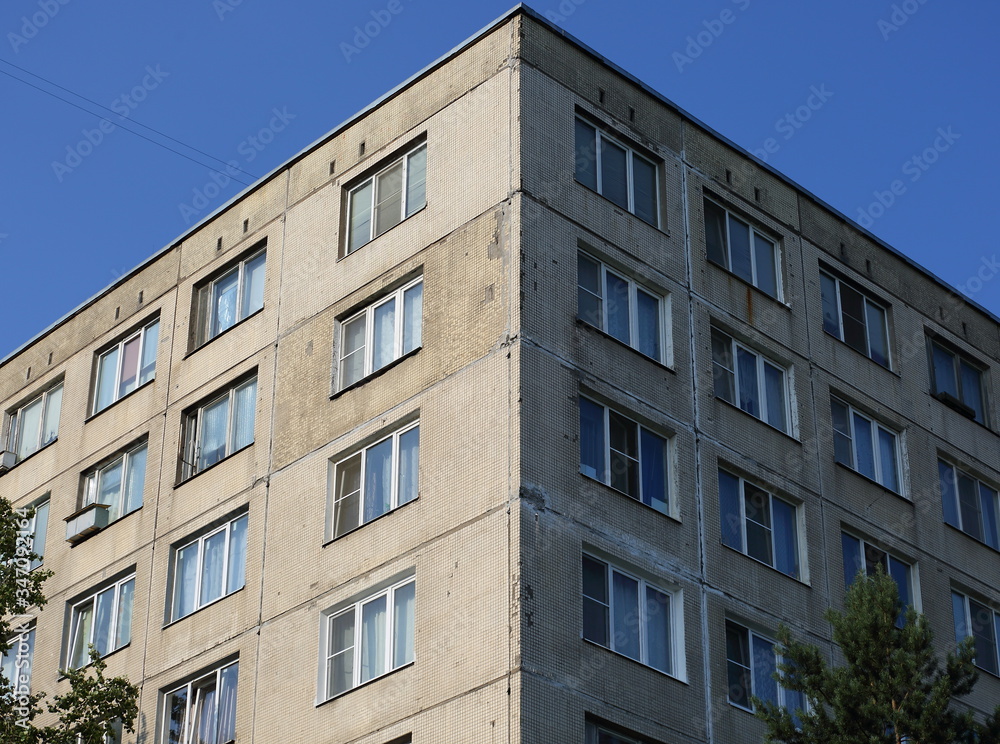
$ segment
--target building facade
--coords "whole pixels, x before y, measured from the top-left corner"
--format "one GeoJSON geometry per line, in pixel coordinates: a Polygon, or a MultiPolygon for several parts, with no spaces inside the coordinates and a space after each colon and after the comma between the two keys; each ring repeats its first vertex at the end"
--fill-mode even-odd
{"type": "Polygon", "coordinates": [[[54,693],[65,688],[58,669],[83,665],[91,642],[106,656],[109,670],[141,685],[138,742],[631,742],[759,742],[763,730],[749,710],[751,694],[796,704],[770,677],[779,622],[836,658],[823,612],[841,605],[851,576],[882,564],[932,624],[942,654],[958,636],[975,635],[982,679],[965,704],[985,712],[1000,696],[999,319],[521,5],[266,177],[155,256],[0,363],[4,448],[0,493],[19,507],[35,504],[34,545],[54,574],[47,584],[48,606],[31,617],[31,688],[54,693]]]}

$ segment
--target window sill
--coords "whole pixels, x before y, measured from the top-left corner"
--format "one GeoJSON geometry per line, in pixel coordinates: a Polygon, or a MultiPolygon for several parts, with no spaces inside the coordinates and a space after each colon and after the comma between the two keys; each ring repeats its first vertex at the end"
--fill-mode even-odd
{"type": "Polygon", "coordinates": [[[198,345],[192,348],[182,357],[182,361],[187,359],[198,351],[219,338],[224,336],[244,324],[251,319],[262,313],[266,304],[252,313],[237,321],[231,326],[212,337],[205,340],[198,345]]]}
{"type": "Polygon", "coordinates": [[[720,540],[720,543],[725,549],[743,557],[776,573],[788,579],[807,587],[812,587],[809,583],[802,578],[785,573],[779,569],[725,543],[720,540]]]}
{"type": "Polygon", "coordinates": [[[629,344],[622,341],[598,327],[579,317],[575,317],[577,326],[596,333],[620,346],[658,366],[664,370],[676,375],[676,371],[671,367],[659,360],[646,354],[629,344]]]}
{"type": "Polygon", "coordinates": [[[246,588],[246,584],[244,580],[244,585],[238,589],[223,595],[201,606],[189,613],[178,618],[169,621],[163,625],[161,629],[165,630],[197,614],[206,609],[215,605],[225,599],[241,592],[246,588]]]}
{"type": "Polygon", "coordinates": [[[338,257],[337,262],[347,259],[348,257],[356,254],[383,236],[389,234],[398,227],[422,212],[427,209],[426,199],[424,205],[417,210],[383,232],[371,238],[363,244],[352,250],[348,250],[345,246],[342,254],[338,257]]]}
{"type": "Polygon", "coordinates": [[[867,355],[851,346],[841,339],[824,328],[824,334],[830,338],[835,340],[840,344],[850,349],[855,353],[868,359],[882,369],[898,378],[903,379],[900,373],[895,371],[889,366],[884,365],[867,355]]]}
{"type": "Polygon", "coordinates": [[[416,661],[412,661],[388,671],[376,677],[326,699],[319,701],[315,704],[317,708],[332,702],[363,688],[367,687],[403,670],[413,666],[416,661]]]}
{"type": "MultiPolygon", "coordinates": [[[[13,470],[24,462],[29,460],[58,441],[58,436],[43,445],[38,449],[21,459],[17,460],[9,470],[3,472],[8,472],[13,470]]],[[[1,476],[5,473],[0,473],[1,476]]]]}
{"type": "MultiPolygon", "coordinates": [[[[634,218],[669,237],[670,235],[669,231],[659,226],[659,224],[653,224],[640,217],[626,208],[621,206],[600,192],[593,189],[579,181],[574,176],[574,181],[588,192],[596,195],[609,204],[614,209],[623,215],[628,215],[634,218]]],[[[661,209],[661,205],[658,201],[657,206],[657,211],[661,209]]]]}
{"type": "Polygon", "coordinates": [[[131,397],[148,386],[155,382],[155,371],[154,373],[154,377],[138,386],[133,390],[120,397],[103,408],[92,413],[91,415],[84,419],[84,424],[86,424],[101,414],[115,407],[122,401],[131,397]]]}
{"type": "Polygon", "coordinates": [[[351,384],[335,392],[330,396],[330,400],[333,400],[348,392],[364,385],[382,375],[402,362],[417,354],[423,347],[421,345],[395,359],[379,369],[372,372],[351,384]]]}
{"type": "Polygon", "coordinates": [[[208,472],[242,452],[253,446],[254,442],[250,443],[226,456],[214,463],[194,473],[186,478],[179,480],[174,483],[173,488],[176,489],[185,484],[193,480],[204,473],[208,472]]]}
{"type": "Polygon", "coordinates": [[[715,399],[736,411],[744,415],[754,419],[775,432],[787,438],[791,441],[801,446],[801,442],[797,437],[774,426],[760,418],[744,410],[738,406],[716,395],[715,399]]]}
{"type": "Polygon", "coordinates": [[[977,418],[977,414],[975,410],[950,394],[942,392],[929,392],[930,396],[934,398],[946,406],[956,411],[968,419],[992,432],[993,430],[977,418]]]}
{"type": "Polygon", "coordinates": [[[714,260],[706,257],[706,263],[717,268],[728,276],[731,277],[751,289],[757,294],[768,299],[768,300],[789,311],[792,311],[792,306],[789,302],[785,302],[781,297],[771,295],[743,277],[741,277],[726,267],[714,260]]]}
{"type": "Polygon", "coordinates": [[[913,506],[913,502],[900,492],[894,491],[886,486],[856,470],[856,469],[839,461],[834,460],[837,466],[858,477],[870,484],[877,487],[886,493],[898,498],[913,506]]]}
{"type": "Polygon", "coordinates": [[[666,678],[677,682],[686,685],[688,684],[687,680],[674,674],[663,671],[614,650],[597,642],[581,637],[583,643],[603,650],[617,657],[628,661],[652,672],[661,675],[666,678]]]}
{"type": "Polygon", "coordinates": [[[342,534],[325,541],[322,546],[324,548],[351,535],[356,533],[362,529],[381,520],[389,515],[397,513],[408,505],[419,501],[419,490],[417,497],[383,513],[373,518],[342,534]]]}
{"type": "MultiPolygon", "coordinates": [[[[596,478],[580,470],[580,475],[590,481],[598,484],[604,488],[619,496],[626,498],[630,501],[662,517],[667,518],[677,523],[680,523],[680,519],[669,512],[664,512],[631,496],[596,478]]],[[[672,498],[668,502],[668,509],[672,504],[672,498]]]]}

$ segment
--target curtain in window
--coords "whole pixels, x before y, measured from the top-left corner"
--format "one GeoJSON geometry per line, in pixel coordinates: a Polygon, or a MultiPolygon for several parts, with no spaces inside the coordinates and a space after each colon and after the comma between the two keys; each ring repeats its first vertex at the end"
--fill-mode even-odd
{"type": "Polygon", "coordinates": [[[640,157],[633,155],[632,159],[634,187],[634,213],[641,219],[655,226],[657,222],[656,207],[656,170],[653,164],[640,157]]]}
{"type": "Polygon", "coordinates": [[[203,545],[203,553],[201,587],[199,605],[203,605],[223,595],[223,584],[224,578],[223,567],[226,551],[226,531],[224,530],[205,539],[203,545]]]}
{"type": "Polygon", "coordinates": [[[877,306],[866,301],[866,310],[865,314],[870,348],[870,357],[879,364],[888,367],[888,341],[886,333],[885,312],[877,306]]]}
{"type": "Polygon", "coordinates": [[[730,245],[731,267],[732,272],[748,282],[753,282],[753,272],[749,226],[729,215],[728,220],[730,245]]]}
{"type": "Polygon", "coordinates": [[[396,299],[394,298],[374,308],[373,362],[372,369],[377,370],[389,363],[395,358],[395,334],[396,312],[396,299]]]}
{"type": "Polygon", "coordinates": [[[798,577],[797,532],[795,514],[795,507],[779,499],[775,498],[771,500],[772,508],[773,527],[775,535],[775,568],[793,577],[798,577]]]}
{"type": "Polygon", "coordinates": [[[159,324],[158,321],[145,328],[142,346],[142,354],[139,375],[139,384],[141,385],[154,378],[155,370],[156,357],[158,342],[158,328],[159,324]]]}
{"type": "Polygon", "coordinates": [[[647,645],[647,659],[650,666],[666,673],[671,673],[670,646],[670,617],[669,596],[650,587],[646,587],[645,610],[647,645]]]}
{"type": "Polygon", "coordinates": [[[93,643],[99,653],[103,656],[113,649],[112,643],[113,639],[111,635],[114,621],[114,604],[116,591],[114,587],[99,594],[96,598],[96,610],[94,624],[93,643]]]}
{"type": "Polygon", "coordinates": [[[739,389],[739,404],[740,408],[750,414],[759,418],[761,414],[761,408],[759,399],[757,369],[757,356],[737,346],[737,378],[739,389]]]}
{"type": "Polygon", "coordinates": [[[427,151],[425,146],[416,151],[409,156],[407,166],[407,181],[406,216],[410,216],[425,205],[426,175],[426,165],[427,151]]]}
{"type": "Polygon", "coordinates": [[[639,586],[637,581],[616,571],[612,572],[613,600],[613,650],[636,660],[640,660],[639,586]]]}
{"type": "Polygon", "coordinates": [[[263,307],[264,301],[265,261],[267,254],[261,254],[244,265],[244,283],[242,304],[240,318],[245,318],[263,307]]]}
{"type": "Polygon", "coordinates": [[[21,410],[19,423],[20,429],[18,447],[18,459],[21,459],[34,452],[39,448],[39,433],[43,404],[43,400],[39,399],[21,410]]]}
{"type": "Polygon", "coordinates": [[[361,655],[360,682],[365,682],[385,672],[386,652],[385,644],[386,636],[386,596],[384,595],[361,606],[361,655]]]}
{"type": "Polygon", "coordinates": [[[238,664],[231,664],[220,671],[218,714],[218,744],[223,744],[230,741],[235,741],[236,708],[238,685],[238,664]]]}
{"type": "Polygon", "coordinates": [[[243,516],[233,522],[230,528],[229,553],[225,591],[228,595],[244,586],[247,539],[247,530],[248,516],[243,516]]]}
{"type": "Polygon", "coordinates": [[[257,380],[255,379],[236,390],[235,398],[233,446],[231,451],[235,451],[254,442],[254,433],[256,398],[257,380]]]}
{"type": "Polygon", "coordinates": [[[754,251],[756,270],[756,286],[773,297],[777,297],[777,283],[775,263],[775,246],[769,240],[754,234],[754,251]]]}
{"type": "Polygon", "coordinates": [[[995,549],[1000,549],[1000,533],[998,533],[997,496],[997,492],[989,488],[985,484],[979,483],[980,497],[980,501],[982,509],[984,534],[984,542],[995,549]]]}
{"type": "Polygon", "coordinates": [[[623,279],[606,270],[605,275],[606,286],[607,318],[608,326],[606,330],[612,336],[626,344],[630,344],[630,324],[629,283],[623,279]]]}
{"type": "Polygon", "coordinates": [[[147,449],[145,445],[128,455],[128,474],[125,489],[124,506],[124,512],[128,513],[140,507],[143,501],[144,481],[147,457],[147,449]]]}
{"type": "Polygon", "coordinates": [[[767,423],[783,431],[788,431],[786,418],[785,401],[784,371],[772,365],[764,362],[764,381],[767,409],[767,423]]]}
{"type": "Polygon", "coordinates": [[[120,350],[116,347],[100,357],[98,364],[98,379],[95,404],[95,411],[99,411],[115,400],[117,363],[120,350]]]}
{"type": "Polygon", "coordinates": [[[875,471],[874,446],[871,422],[855,413],[853,419],[853,426],[855,439],[856,469],[863,474],[874,480],[876,476],[875,471]]]}
{"type": "Polygon", "coordinates": [[[660,343],[660,321],[659,300],[641,290],[637,290],[637,312],[636,347],[640,352],[657,360],[661,360],[660,343]]]}
{"type": "Polygon", "coordinates": [[[963,473],[959,473],[958,480],[958,491],[963,531],[981,541],[983,535],[980,508],[980,503],[976,496],[975,480],[963,473]]]}
{"type": "Polygon", "coordinates": [[[138,377],[139,355],[141,343],[141,334],[125,343],[123,347],[122,360],[119,378],[117,397],[121,397],[135,389],[138,377]]]}
{"type": "Polygon", "coordinates": [[[588,400],[580,398],[579,402],[580,410],[580,434],[581,470],[584,474],[599,480],[605,480],[605,451],[604,416],[603,408],[588,400]]]}
{"type": "Polygon", "coordinates": [[[204,408],[202,415],[202,428],[200,442],[200,454],[197,468],[200,470],[213,464],[225,457],[226,451],[226,433],[228,418],[229,401],[228,396],[204,408]]]}
{"type": "Polygon", "coordinates": [[[177,554],[177,561],[174,582],[173,620],[182,617],[195,610],[195,601],[197,596],[198,554],[199,546],[197,542],[179,550],[177,554]]]}
{"type": "Polygon", "coordinates": [[[367,449],[365,456],[364,511],[364,522],[368,521],[387,512],[391,507],[392,465],[392,437],[367,449]]]}
{"type": "Polygon", "coordinates": [[[944,522],[955,527],[960,527],[958,505],[958,496],[955,485],[955,473],[954,468],[944,461],[939,460],[939,481],[943,507],[944,522]]]}
{"type": "Polygon", "coordinates": [[[405,354],[420,346],[422,342],[422,311],[423,283],[422,282],[404,291],[403,347],[401,353],[405,354]]]}
{"type": "Polygon", "coordinates": [[[610,485],[636,499],[640,499],[637,425],[612,411],[609,411],[610,473],[610,485]]]}
{"type": "Polygon", "coordinates": [[[371,208],[373,183],[369,180],[365,185],[353,191],[350,196],[350,215],[349,219],[350,241],[348,248],[348,253],[361,247],[371,239],[371,208]]]}
{"type": "Polygon", "coordinates": [[[860,540],[842,532],[842,555],[844,570],[845,586],[850,586],[857,574],[863,567],[860,544],[860,540]]]}
{"type": "Polygon", "coordinates": [[[773,675],[776,671],[776,659],[773,642],[755,635],[752,638],[753,660],[753,694],[762,699],[778,703],[778,685],[773,675]]]}
{"type": "Polygon", "coordinates": [[[393,660],[392,667],[396,668],[414,661],[414,627],[415,583],[412,582],[396,589],[393,593],[393,660]]]}
{"type": "Polygon", "coordinates": [[[214,674],[208,680],[200,681],[193,684],[195,699],[191,713],[193,722],[191,744],[219,744],[218,734],[218,712],[217,703],[218,695],[216,674],[214,674]]]}
{"type": "Polygon", "coordinates": [[[627,151],[606,139],[601,138],[601,163],[602,169],[600,193],[619,206],[627,210],[629,206],[629,190],[627,176],[627,151]]]}
{"type": "Polygon", "coordinates": [[[976,412],[975,419],[981,423],[984,421],[982,392],[981,373],[964,362],[960,360],[960,375],[962,390],[962,401],[976,412]]]}
{"type": "Polygon", "coordinates": [[[399,435],[399,469],[398,504],[401,505],[415,499],[418,495],[419,434],[419,427],[415,427],[399,435]]]}
{"type": "Polygon", "coordinates": [[[402,218],[403,163],[400,161],[376,177],[376,224],[375,235],[377,236],[399,223],[402,218]]]}
{"type": "Polygon", "coordinates": [[[120,648],[130,643],[134,594],[134,578],[121,586],[119,590],[119,599],[115,643],[114,648],[120,648]]]}
{"type": "Polygon", "coordinates": [[[239,273],[238,268],[217,281],[214,286],[212,299],[213,309],[213,322],[210,335],[213,337],[232,326],[236,322],[239,273]]]}
{"type": "Polygon", "coordinates": [[[878,431],[879,451],[879,459],[881,466],[881,484],[893,491],[898,492],[899,490],[896,461],[896,436],[879,427],[878,431]]]}
{"type": "Polygon", "coordinates": [[[121,515],[121,504],[122,474],[124,457],[99,473],[99,484],[97,496],[97,503],[109,505],[109,517],[112,521],[121,515]]]}

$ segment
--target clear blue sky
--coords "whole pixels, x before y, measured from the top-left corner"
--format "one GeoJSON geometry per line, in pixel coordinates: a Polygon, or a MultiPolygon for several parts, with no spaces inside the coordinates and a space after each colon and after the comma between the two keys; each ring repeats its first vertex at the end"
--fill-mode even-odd
{"type": "MultiPolygon", "coordinates": [[[[117,0],[5,0],[0,15],[0,99],[3,103],[0,174],[0,359],[107,286],[245,187],[233,179],[217,190],[210,169],[235,160],[235,176],[249,184],[511,8],[509,0],[332,0],[282,3],[266,0],[180,0],[164,3],[117,0]],[[111,113],[27,74],[31,72],[110,109],[111,113]],[[10,76],[67,99],[83,111],[10,76]]],[[[870,222],[872,232],[1000,315],[1000,250],[993,232],[1000,166],[1000,43],[1000,4],[978,0],[845,0],[834,4],[787,0],[618,0],[538,0],[530,6],[739,145],[765,152],[768,162],[847,215],[870,222]],[[890,207],[873,207],[879,191],[890,207]]]]}

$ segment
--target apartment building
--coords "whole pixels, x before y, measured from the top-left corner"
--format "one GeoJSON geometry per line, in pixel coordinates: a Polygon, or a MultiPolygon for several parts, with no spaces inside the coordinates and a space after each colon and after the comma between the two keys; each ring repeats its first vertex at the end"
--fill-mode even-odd
{"type": "Polygon", "coordinates": [[[999,319],[529,9],[520,6],[331,132],[0,363],[4,447],[0,492],[17,506],[35,505],[34,544],[49,569],[48,606],[31,620],[31,688],[55,693],[66,688],[58,669],[84,665],[89,642],[142,689],[135,741],[152,744],[251,742],[495,742],[667,744],[759,741],[763,730],[750,711],[750,695],[797,704],[769,675],[776,662],[772,639],[779,622],[835,657],[823,611],[838,606],[855,571],[885,566],[908,601],[930,618],[941,651],[973,634],[982,679],[965,704],[985,712],[1000,698],[999,319]]]}

